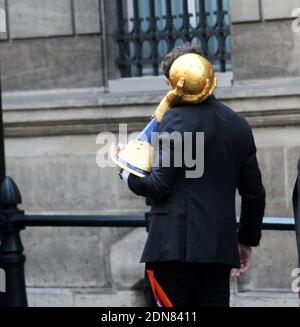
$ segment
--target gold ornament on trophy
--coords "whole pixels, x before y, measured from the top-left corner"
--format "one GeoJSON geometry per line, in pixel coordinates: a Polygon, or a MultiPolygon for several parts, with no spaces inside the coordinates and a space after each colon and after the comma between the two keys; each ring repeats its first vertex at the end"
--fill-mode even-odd
{"type": "Polygon", "coordinates": [[[128,145],[115,157],[111,158],[116,165],[137,176],[144,177],[150,173],[152,168],[154,152],[151,142],[151,134],[159,131],[159,126],[166,112],[174,105],[182,103],[200,103],[213,94],[217,84],[213,67],[209,61],[198,54],[190,53],[179,57],[174,62],[170,70],[169,79],[172,89],[168,92],[159,105],[154,113],[151,121],[138,136],[136,140],[130,141],[128,145]]]}

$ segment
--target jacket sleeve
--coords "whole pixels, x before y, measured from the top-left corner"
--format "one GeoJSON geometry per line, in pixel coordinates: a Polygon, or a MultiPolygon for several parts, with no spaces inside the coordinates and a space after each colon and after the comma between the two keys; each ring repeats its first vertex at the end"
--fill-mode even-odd
{"type": "Polygon", "coordinates": [[[295,221],[296,233],[298,249],[299,260],[300,262],[300,212],[299,208],[300,200],[300,161],[299,159],[298,166],[298,171],[297,178],[294,189],[293,194],[293,205],[295,221]]]}
{"type": "Polygon", "coordinates": [[[175,179],[176,179],[176,174],[179,168],[174,164],[174,154],[176,150],[176,146],[181,145],[176,142],[173,142],[175,134],[177,140],[178,135],[181,135],[179,131],[181,124],[180,117],[175,114],[175,110],[171,108],[165,115],[161,123],[159,130],[160,135],[159,138],[165,142],[158,142],[155,152],[156,152],[155,163],[150,175],[144,178],[140,178],[132,174],[131,173],[128,179],[128,185],[131,191],[137,195],[150,198],[156,201],[161,201],[171,194],[175,179]],[[170,164],[166,165],[165,159],[167,158],[170,164]],[[176,145],[174,149],[174,144],[176,145]]]}
{"type": "Polygon", "coordinates": [[[261,173],[258,165],[256,153],[257,152],[252,132],[250,126],[248,126],[248,142],[249,146],[246,158],[242,165],[238,179],[238,189],[241,196],[242,203],[241,204],[241,213],[238,234],[238,243],[254,247],[258,246],[261,238],[261,230],[265,207],[265,190],[262,181],[261,173]]]}
{"type": "Polygon", "coordinates": [[[293,199],[293,207],[295,219],[297,219],[298,214],[299,210],[299,204],[298,197],[299,199],[298,192],[298,186],[299,182],[297,177],[293,192],[292,201],[293,199]]]}

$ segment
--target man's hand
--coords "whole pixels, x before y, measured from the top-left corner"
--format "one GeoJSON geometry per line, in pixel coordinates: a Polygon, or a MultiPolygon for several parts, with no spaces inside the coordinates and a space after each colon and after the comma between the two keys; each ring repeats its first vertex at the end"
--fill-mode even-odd
{"type": "Polygon", "coordinates": [[[121,151],[126,147],[123,144],[119,143],[118,145],[114,144],[111,145],[109,151],[109,157],[117,157],[120,152],[121,151]]]}
{"type": "MultiPolygon", "coordinates": [[[[120,143],[118,145],[114,144],[112,144],[109,150],[109,156],[112,157],[117,158],[121,150],[122,151],[125,147],[126,146],[120,143]]],[[[130,173],[123,169],[120,169],[119,174],[119,176],[123,181],[127,186],[128,184],[128,180],[130,173]]]]}
{"type": "Polygon", "coordinates": [[[234,277],[239,277],[241,273],[245,273],[249,268],[251,263],[252,249],[250,246],[242,245],[243,244],[238,244],[240,257],[240,268],[238,269],[233,269],[231,273],[231,276],[234,277]]]}

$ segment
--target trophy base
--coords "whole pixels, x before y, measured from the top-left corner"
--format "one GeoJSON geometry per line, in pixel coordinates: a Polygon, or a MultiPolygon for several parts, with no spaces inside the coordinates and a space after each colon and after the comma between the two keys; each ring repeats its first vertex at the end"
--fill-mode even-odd
{"type": "Polygon", "coordinates": [[[121,168],[129,172],[130,173],[134,174],[135,176],[143,178],[149,175],[149,172],[144,171],[133,166],[128,163],[120,158],[113,157],[109,158],[120,168],[121,168]]]}
{"type": "Polygon", "coordinates": [[[150,143],[144,140],[132,140],[126,145],[124,149],[120,151],[116,157],[110,159],[119,167],[139,177],[144,177],[148,176],[152,169],[152,160],[154,151],[150,143]]]}

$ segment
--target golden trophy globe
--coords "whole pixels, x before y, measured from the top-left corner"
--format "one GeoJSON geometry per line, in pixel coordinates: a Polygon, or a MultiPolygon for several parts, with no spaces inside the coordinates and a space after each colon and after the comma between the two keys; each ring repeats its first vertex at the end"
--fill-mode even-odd
{"type": "Polygon", "coordinates": [[[154,150],[151,143],[152,133],[159,131],[159,126],[166,112],[174,105],[182,103],[191,103],[195,104],[200,103],[213,94],[217,84],[213,67],[209,61],[198,54],[192,53],[183,55],[176,59],[171,67],[169,75],[169,80],[172,88],[163,99],[155,111],[149,124],[143,130],[136,139],[130,142],[116,157],[110,159],[119,167],[139,177],[145,177],[151,172],[154,156],[154,150]]]}

